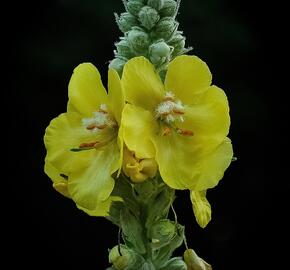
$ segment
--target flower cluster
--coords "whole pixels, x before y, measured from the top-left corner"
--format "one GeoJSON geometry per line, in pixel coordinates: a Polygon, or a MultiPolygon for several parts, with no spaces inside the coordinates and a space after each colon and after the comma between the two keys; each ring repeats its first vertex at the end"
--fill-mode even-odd
{"type": "Polygon", "coordinates": [[[159,175],[166,184],[173,189],[189,190],[195,216],[200,226],[205,227],[210,219],[211,213],[210,206],[206,198],[206,190],[216,186],[231,162],[233,154],[231,142],[227,137],[230,125],[229,108],[227,98],[223,90],[211,84],[212,76],[206,64],[197,57],[184,55],[177,57],[169,63],[164,83],[151,62],[143,56],[133,58],[125,64],[122,77],[113,69],[109,69],[108,80],[108,93],[104,88],[98,71],[92,64],[86,63],[80,65],[75,69],[69,84],[69,97],[67,112],[52,120],[46,131],[44,140],[47,150],[45,169],[48,176],[52,179],[54,188],[64,195],[74,200],[78,207],[91,215],[106,216],[112,201],[121,200],[121,198],[111,195],[120,174],[125,175],[134,183],[139,183],[159,175]]]}
{"type": "Polygon", "coordinates": [[[127,61],[132,58],[141,55],[149,59],[159,71],[164,70],[172,59],[191,50],[193,48],[185,48],[185,37],[183,36],[183,32],[178,30],[179,24],[175,19],[178,12],[180,1],[170,0],[125,0],[123,1],[126,11],[120,15],[115,14],[116,20],[120,30],[124,33],[124,36],[120,38],[120,41],[116,43],[115,58],[110,64],[110,67],[116,70],[121,74],[124,66],[127,61]]]}

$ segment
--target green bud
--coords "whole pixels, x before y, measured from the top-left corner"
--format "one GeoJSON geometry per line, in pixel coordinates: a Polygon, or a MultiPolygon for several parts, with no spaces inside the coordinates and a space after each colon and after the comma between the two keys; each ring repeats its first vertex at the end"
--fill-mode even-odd
{"type": "Polygon", "coordinates": [[[147,5],[157,10],[163,9],[162,8],[164,4],[164,0],[148,0],[147,5]]]}
{"type": "Polygon", "coordinates": [[[156,29],[154,35],[159,38],[163,38],[165,40],[169,40],[173,35],[176,30],[178,25],[176,21],[174,19],[170,18],[164,18],[160,20],[156,26],[156,29]]]}
{"type": "Polygon", "coordinates": [[[143,31],[142,30],[137,28],[133,28],[129,33],[128,31],[128,40],[132,48],[137,52],[142,52],[147,49],[148,46],[150,41],[149,38],[148,34],[143,31]]]}
{"type": "Polygon", "coordinates": [[[168,57],[170,54],[171,49],[170,48],[164,41],[160,41],[158,42],[153,44],[149,47],[150,53],[151,55],[155,55],[161,57],[168,57]]]}
{"type": "Polygon", "coordinates": [[[187,267],[188,270],[212,270],[212,269],[211,265],[210,265],[198,256],[193,249],[187,249],[184,253],[184,259],[186,263],[187,267]]]}
{"type": "Polygon", "coordinates": [[[122,13],[118,19],[117,17],[117,22],[119,27],[121,31],[125,33],[126,32],[130,31],[132,27],[138,25],[138,23],[137,18],[129,13],[125,12],[127,13],[122,13]]]}
{"type": "Polygon", "coordinates": [[[118,58],[116,58],[110,62],[109,67],[109,68],[114,69],[120,74],[122,74],[123,68],[126,62],[125,60],[118,58]]]}
{"type": "Polygon", "coordinates": [[[132,1],[132,0],[127,3],[127,9],[132,15],[137,16],[144,5],[143,1],[132,1]]]}
{"type": "Polygon", "coordinates": [[[159,20],[160,18],[157,11],[153,8],[148,6],[145,6],[140,10],[139,15],[139,20],[144,27],[149,30],[153,28],[159,20]]]}
{"type": "Polygon", "coordinates": [[[130,58],[134,56],[127,39],[125,39],[127,38],[123,39],[117,43],[115,44],[117,49],[117,54],[121,56],[129,59],[130,58]]]}
{"type": "Polygon", "coordinates": [[[176,228],[174,223],[169,220],[165,219],[157,222],[151,227],[149,234],[149,238],[151,238],[153,248],[158,249],[164,246],[169,244],[176,234],[176,228]]]}
{"type": "Polygon", "coordinates": [[[164,0],[163,7],[160,11],[160,15],[163,17],[171,17],[175,15],[176,11],[177,5],[176,1],[172,0],[164,0]]]}
{"type": "Polygon", "coordinates": [[[115,246],[111,251],[110,249],[109,258],[109,262],[113,265],[116,270],[130,270],[140,269],[140,268],[144,263],[144,258],[134,251],[130,249],[124,245],[120,245],[120,251],[118,246],[115,246]]]}
{"type": "Polygon", "coordinates": [[[126,249],[122,248],[121,253],[120,255],[119,251],[118,246],[116,246],[110,251],[109,256],[109,262],[118,270],[122,270],[126,268],[128,266],[130,258],[130,255],[126,249]]]}
{"type": "Polygon", "coordinates": [[[176,258],[178,257],[170,259],[166,265],[160,270],[186,270],[188,269],[186,263],[181,259],[183,258],[176,258]]]}
{"type": "Polygon", "coordinates": [[[179,55],[179,54],[184,52],[185,46],[185,37],[180,33],[176,33],[173,37],[168,43],[174,47],[173,56],[175,56],[179,55]]]}
{"type": "Polygon", "coordinates": [[[152,44],[149,48],[150,61],[155,65],[159,66],[166,62],[170,60],[171,48],[163,41],[159,41],[159,42],[152,44]]]}

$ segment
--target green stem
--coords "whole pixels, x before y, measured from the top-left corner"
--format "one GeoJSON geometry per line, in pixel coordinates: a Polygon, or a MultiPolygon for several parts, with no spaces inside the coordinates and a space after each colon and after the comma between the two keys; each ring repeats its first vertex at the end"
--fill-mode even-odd
{"type": "Polygon", "coordinates": [[[132,184],[126,177],[121,176],[116,183],[116,187],[113,195],[121,197],[124,202],[116,202],[112,204],[110,211],[110,220],[122,230],[122,234],[123,244],[112,249],[110,253],[109,260],[113,265],[111,269],[122,270],[146,269],[157,270],[166,269],[170,270],[179,269],[186,269],[185,264],[180,258],[171,258],[173,251],[182,244],[184,237],[184,229],[176,220],[172,221],[168,219],[168,214],[175,197],[174,190],[165,185],[159,176],[154,179],[148,180],[140,184],[132,184]]]}

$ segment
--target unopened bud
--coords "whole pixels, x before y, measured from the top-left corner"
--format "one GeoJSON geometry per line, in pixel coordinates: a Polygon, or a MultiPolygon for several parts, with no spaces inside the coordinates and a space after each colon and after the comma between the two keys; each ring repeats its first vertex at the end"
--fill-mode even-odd
{"type": "Polygon", "coordinates": [[[138,23],[137,18],[129,13],[126,12],[121,14],[117,21],[119,27],[121,31],[125,33],[131,30],[132,27],[138,25],[138,23]]]}
{"type": "Polygon", "coordinates": [[[133,269],[140,269],[142,265],[143,265],[145,261],[144,258],[137,253],[133,250],[129,249],[128,247],[124,245],[119,245],[121,246],[116,246],[110,251],[109,256],[109,262],[113,264],[114,269],[118,270],[133,269]]]}
{"type": "Polygon", "coordinates": [[[177,5],[176,1],[172,0],[164,0],[163,6],[161,10],[160,11],[160,15],[163,17],[171,17],[175,15],[176,11],[177,5]]]}
{"type": "Polygon", "coordinates": [[[160,18],[158,13],[154,8],[147,6],[145,6],[140,10],[139,15],[139,20],[144,27],[149,30],[153,28],[159,20],[160,18]]]}
{"type": "Polygon", "coordinates": [[[116,46],[118,54],[119,55],[123,57],[128,58],[128,59],[134,56],[132,51],[130,47],[127,39],[123,39],[117,43],[116,42],[116,46]]]}
{"type": "Polygon", "coordinates": [[[184,253],[184,259],[186,263],[187,267],[188,270],[212,270],[212,267],[197,255],[193,249],[187,249],[184,253]]]}
{"type": "Polygon", "coordinates": [[[171,53],[171,49],[164,41],[160,41],[160,42],[155,43],[150,46],[149,49],[150,60],[153,64],[157,66],[161,66],[163,64],[167,61],[169,62],[171,53]]]}
{"type": "Polygon", "coordinates": [[[68,198],[71,198],[71,194],[70,196],[68,189],[67,180],[66,182],[65,180],[60,182],[54,183],[53,184],[53,188],[64,196],[68,198]]]}
{"type": "Polygon", "coordinates": [[[136,0],[134,1],[132,0],[127,3],[127,9],[132,15],[137,16],[144,5],[143,1],[136,1],[136,0]]]}
{"type": "Polygon", "coordinates": [[[180,33],[176,33],[168,43],[174,47],[173,55],[176,56],[180,53],[182,53],[184,51],[185,47],[185,37],[180,33]]]}
{"type": "Polygon", "coordinates": [[[176,21],[174,19],[170,18],[164,18],[160,20],[156,26],[155,34],[157,38],[162,38],[165,40],[169,40],[173,35],[176,30],[178,25],[176,21]]]}
{"type": "Polygon", "coordinates": [[[137,52],[143,52],[148,47],[149,43],[149,37],[147,33],[138,28],[133,28],[128,34],[128,40],[132,48],[137,52]]]}
{"type": "Polygon", "coordinates": [[[157,10],[158,10],[162,9],[164,4],[164,0],[148,0],[147,5],[157,10]]]}
{"type": "Polygon", "coordinates": [[[128,266],[130,258],[130,254],[128,252],[125,248],[122,248],[121,252],[121,254],[118,246],[116,246],[110,251],[109,256],[109,261],[117,270],[121,270],[126,269],[127,265],[128,266]]]}
{"type": "Polygon", "coordinates": [[[130,178],[132,182],[139,183],[143,182],[149,178],[152,178],[156,175],[158,168],[156,161],[153,159],[139,159],[135,156],[133,152],[126,148],[124,149],[123,162],[123,173],[130,178]]]}
{"type": "Polygon", "coordinates": [[[176,234],[176,227],[174,223],[168,220],[161,220],[157,222],[151,227],[150,234],[150,238],[155,241],[152,241],[152,246],[153,244],[154,248],[161,248],[161,247],[169,244],[176,234]]]}
{"type": "Polygon", "coordinates": [[[118,58],[116,58],[110,62],[109,67],[110,68],[115,70],[120,74],[122,74],[123,68],[126,62],[125,60],[118,58]]]}

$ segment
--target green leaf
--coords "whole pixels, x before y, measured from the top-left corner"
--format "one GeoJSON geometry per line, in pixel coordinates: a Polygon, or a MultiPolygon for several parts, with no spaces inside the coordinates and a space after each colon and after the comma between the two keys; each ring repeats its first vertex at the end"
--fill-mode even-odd
{"type": "Polygon", "coordinates": [[[126,244],[129,248],[131,248],[137,252],[141,254],[145,254],[146,250],[144,243],[143,234],[143,228],[140,223],[140,222],[137,218],[130,210],[126,208],[122,208],[121,211],[120,215],[121,221],[121,226],[123,233],[123,237],[126,244]]]}

